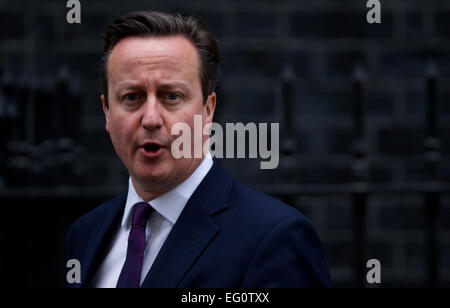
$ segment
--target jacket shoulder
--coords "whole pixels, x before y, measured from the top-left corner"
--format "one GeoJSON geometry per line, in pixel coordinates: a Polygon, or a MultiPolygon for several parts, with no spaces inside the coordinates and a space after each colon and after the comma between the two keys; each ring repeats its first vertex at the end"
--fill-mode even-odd
{"type": "Polygon", "coordinates": [[[325,252],[319,237],[313,225],[299,210],[268,195],[264,194],[236,181],[234,187],[234,207],[244,209],[246,231],[251,230],[256,247],[252,254],[252,259],[250,263],[243,283],[243,287],[329,287],[331,283],[325,252]]]}
{"type": "Polygon", "coordinates": [[[89,232],[102,220],[113,211],[114,211],[117,206],[121,206],[125,204],[127,193],[125,192],[106,202],[100,205],[83,215],[77,219],[75,221],[70,228],[70,232],[75,230],[82,232],[89,232]]]}
{"type": "Polygon", "coordinates": [[[258,191],[236,180],[234,182],[232,195],[231,199],[234,206],[238,206],[242,210],[243,210],[260,222],[265,221],[269,223],[279,223],[286,220],[298,219],[309,223],[305,216],[302,215],[299,210],[273,197],[258,191]]]}

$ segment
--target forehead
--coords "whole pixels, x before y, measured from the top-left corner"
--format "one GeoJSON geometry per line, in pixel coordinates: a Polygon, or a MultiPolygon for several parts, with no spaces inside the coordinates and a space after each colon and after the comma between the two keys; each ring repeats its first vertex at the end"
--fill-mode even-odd
{"type": "Polygon", "coordinates": [[[108,61],[108,75],[110,83],[125,78],[138,78],[150,75],[169,79],[174,78],[188,79],[187,81],[194,79],[199,79],[199,67],[198,52],[192,43],[182,36],[171,36],[167,37],[128,37],[118,42],[111,52],[108,61]]]}

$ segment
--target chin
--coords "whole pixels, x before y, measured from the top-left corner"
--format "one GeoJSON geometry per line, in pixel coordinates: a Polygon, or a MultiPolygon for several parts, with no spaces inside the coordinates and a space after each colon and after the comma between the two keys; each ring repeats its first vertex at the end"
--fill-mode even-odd
{"type": "Polygon", "coordinates": [[[170,171],[164,168],[156,168],[146,167],[145,169],[143,168],[137,170],[136,174],[142,179],[149,182],[158,182],[165,181],[170,171]]]}

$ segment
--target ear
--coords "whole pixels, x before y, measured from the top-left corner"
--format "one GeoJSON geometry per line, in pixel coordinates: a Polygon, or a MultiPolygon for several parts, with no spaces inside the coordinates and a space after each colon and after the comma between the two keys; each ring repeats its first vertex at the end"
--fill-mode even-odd
{"type": "Polygon", "coordinates": [[[105,128],[108,133],[109,131],[109,108],[107,103],[106,100],[105,96],[102,94],[100,98],[101,98],[102,105],[106,120],[106,124],[105,128]]]}
{"type": "Polygon", "coordinates": [[[203,115],[204,113],[203,123],[205,124],[212,123],[213,118],[216,105],[216,93],[214,92],[212,92],[208,97],[204,106],[203,105],[204,111],[203,115]]]}

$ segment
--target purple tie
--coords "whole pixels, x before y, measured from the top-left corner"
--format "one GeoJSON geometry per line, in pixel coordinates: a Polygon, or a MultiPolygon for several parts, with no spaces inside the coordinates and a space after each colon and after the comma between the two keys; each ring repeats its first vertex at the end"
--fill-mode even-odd
{"type": "Polygon", "coordinates": [[[148,203],[140,202],[134,205],[132,221],[132,225],[128,240],[127,256],[118,280],[116,288],[140,288],[140,280],[143,263],[144,252],[145,248],[145,231],[148,218],[152,210],[148,203]]]}

